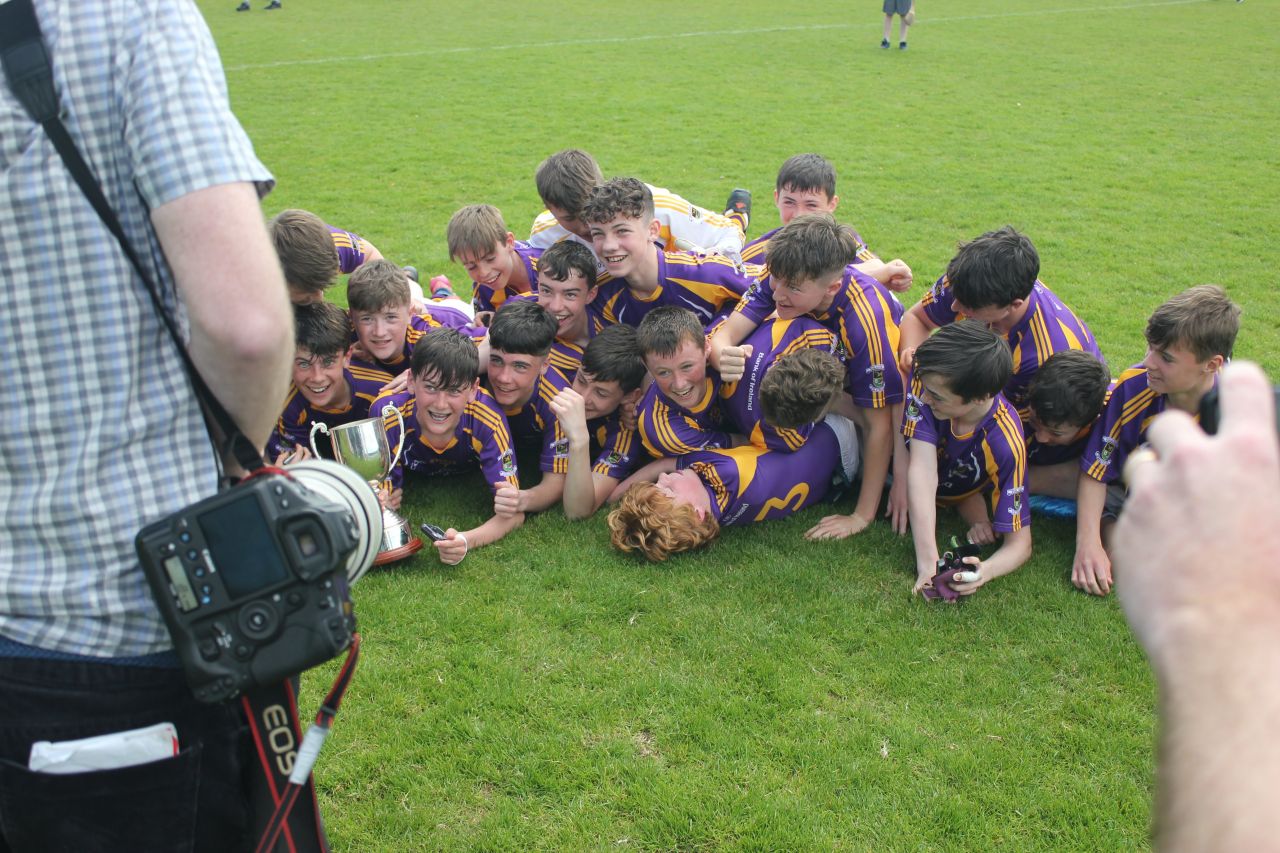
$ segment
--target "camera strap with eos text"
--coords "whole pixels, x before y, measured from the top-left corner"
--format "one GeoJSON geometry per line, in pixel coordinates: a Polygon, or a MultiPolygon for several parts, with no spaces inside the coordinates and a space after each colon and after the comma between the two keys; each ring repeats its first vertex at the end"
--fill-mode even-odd
{"type": "MultiPolygon", "coordinates": [[[[253,689],[241,698],[242,709],[249,722],[255,748],[257,774],[249,774],[249,796],[259,853],[293,853],[329,850],[319,811],[311,772],[357,662],[360,637],[355,633],[340,673],[305,738],[301,734],[293,685],[289,680],[253,689]]],[[[189,356],[174,318],[165,310],[160,291],[132,248],[112,207],[60,118],[59,100],[50,59],[31,0],[0,0],[0,59],[11,90],[33,120],[44,129],[73,178],[145,284],[153,304],[174,343],[201,406],[220,473],[224,455],[230,455],[250,474],[264,472],[264,459],[208,387],[189,356]]]]}

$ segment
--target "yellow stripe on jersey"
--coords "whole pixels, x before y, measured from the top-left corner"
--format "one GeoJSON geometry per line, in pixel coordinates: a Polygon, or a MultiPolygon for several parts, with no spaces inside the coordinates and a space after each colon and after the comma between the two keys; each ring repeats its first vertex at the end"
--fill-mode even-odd
{"type": "Polygon", "coordinates": [[[486,405],[472,401],[466,406],[465,411],[493,431],[498,442],[503,443],[509,430],[505,428],[502,419],[486,405]]]}
{"type": "Polygon", "coordinates": [[[618,324],[618,320],[615,313],[615,305],[625,291],[623,290],[614,295],[602,306],[601,311],[602,315],[609,323],[618,324]]]}
{"type": "Polygon", "coordinates": [[[549,361],[552,367],[561,371],[561,373],[575,371],[581,366],[581,362],[557,350],[553,349],[549,356],[549,361]]]}
{"type": "Polygon", "coordinates": [[[1060,330],[1067,341],[1069,348],[1075,350],[1084,350],[1084,345],[1076,335],[1074,331],[1069,327],[1058,317],[1057,322],[1060,330]]]}
{"type": "Polygon", "coordinates": [[[777,428],[777,434],[787,445],[791,451],[795,451],[804,445],[807,439],[799,432],[791,429],[777,428]]]}
{"type": "Polygon", "coordinates": [[[722,513],[727,506],[729,499],[728,490],[712,463],[702,462],[695,462],[691,467],[697,473],[704,484],[712,489],[714,501],[722,513]]]}
{"type": "Polygon", "coordinates": [[[531,230],[531,235],[541,233],[559,225],[558,220],[551,214],[549,210],[545,210],[536,217],[531,230]]]}
{"type": "MultiPolygon", "coordinates": [[[[737,292],[727,287],[720,285],[680,278],[669,277],[668,281],[682,287],[709,303],[713,304],[717,309],[731,301],[736,302],[741,297],[737,292]]],[[[661,291],[655,291],[655,296],[661,291]]]]}

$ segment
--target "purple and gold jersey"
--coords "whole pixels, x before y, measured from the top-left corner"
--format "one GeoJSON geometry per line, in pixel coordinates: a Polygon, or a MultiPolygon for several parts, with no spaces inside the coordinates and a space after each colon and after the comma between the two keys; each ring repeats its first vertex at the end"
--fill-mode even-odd
{"type": "MultiPolygon", "coordinates": [[[[826,311],[808,314],[836,334],[838,343],[837,353],[845,363],[847,372],[846,387],[855,404],[863,408],[883,408],[904,400],[903,381],[897,367],[899,329],[903,308],[889,291],[872,278],[850,266],[845,269],[840,287],[826,311]]],[[[758,325],[774,312],[773,284],[767,274],[752,286],[734,310],[758,325]]]]}
{"type": "Polygon", "coordinates": [[[661,392],[656,382],[650,385],[638,405],[637,428],[644,448],[651,456],[659,458],[677,456],[706,448],[727,447],[732,443],[729,436],[722,430],[721,415],[717,400],[721,383],[714,371],[708,367],[704,393],[694,407],[687,409],[673,402],[661,392]]]}
{"type": "MultiPolygon", "coordinates": [[[[313,423],[322,423],[332,428],[370,417],[370,404],[378,397],[380,389],[392,379],[391,375],[383,371],[359,367],[348,367],[343,375],[351,394],[347,405],[332,409],[313,407],[295,386],[291,385],[284,409],[267,444],[267,456],[272,459],[285,451],[292,451],[297,444],[307,448],[313,423]]],[[[329,441],[324,435],[317,435],[317,446],[327,458],[332,458],[329,441]]]]}
{"type": "Polygon", "coordinates": [[[520,290],[509,284],[502,289],[497,291],[490,285],[472,281],[473,291],[472,301],[476,311],[496,311],[508,298],[533,294],[537,292],[537,261],[545,249],[535,247],[523,241],[515,241],[514,250],[518,257],[518,263],[522,264],[530,284],[528,290],[520,290]]]}
{"type": "Polygon", "coordinates": [[[522,407],[504,412],[509,423],[512,436],[516,441],[539,441],[539,464],[541,472],[562,474],[567,473],[569,451],[568,440],[550,404],[551,399],[560,391],[570,386],[569,381],[556,369],[547,369],[540,377],[529,401],[522,407]]]}
{"type": "Polygon", "coordinates": [[[1147,430],[1152,420],[1168,407],[1168,398],[1150,389],[1147,382],[1147,370],[1140,364],[1128,369],[1119,376],[1100,417],[1093,429],[1080,461],[1081,470],[1090,477],[1101,482],[1110,483],[1118,479],[1130,453],[1145,442],[1147,430]]]}
{"type": "MultiPolygon", "coordinates": [[[[1039,367],[1054,353],[1071,349],[1086,351],[1102,362],[1103,357],[1091,331],[1065,304],[1042,283],[1037,280],[1028,299],[1030,306],[1025,315],[1004,337],[1012,350],[1014,373],[1002,392],[1024,419],[1030,417],[1026,407],[1026,392],[1039,367]]],[[[942,326],[964,318],[954,307],[954,296],[945,274],[922,297],[921,304],[926,314],[935,325],[942,326]]]]}
{"type": "MultiPolygon", "coordinates": [[[[379,398],[373,405],[379,413],[387,403],[400,409],[405,427],[405,438],[400,460],[390,474],[393,486],[403,486],[405,471],[430,476],[447,476],[473,470],[478,464],[490,488],[501,480],[519,488],[516,458],[507,421],[496,401],[482,388],[465,408],[449,444],[441,450],[431,446],[421,435],[416,415],[416,400],[409,392],[379,398]]],[[[384,428],[393,453],[400,442],[400,431],[395,416],[384,417],[384,428]]]]}
{"type": "Polygon", "coordinates": [[[658,288],[644,298],[632,292],[625,279],[608,278],[599,283],[597,295],[591,304],[592,311],[607,324],[622,324],[637,326],[649,311],[662,305],[676,305],[694,311],[703,327],[709,326],[719,312],[732,307],[763,270],[755,265],[743,267],[726,256],[664,251],[655,244],[654,249],[658,254],[658,288]]]}
{"type": "Polygon", "coordinates": [[[1024,435],[1027,449],[1027,463],[1032,466],[1048,466],[1077,461],[1081,458],[1090,439],[1097,421],[1085,428],[1079,437],[1067,445],[1059,445],[1045,444],[1034,440],[1032,429],[1028,426],[1024,435]]]}
{"type": "MultiPolygon", "coordinates": [[[[560,371],[566,377],[573,377],[580,367],[585,352],[585,348],[572,341],[557,337],[554,342],[550,355],[550,363],[552,367],[560,371]]],[[[593,312],[587,311],[587,333],[589,338],[594,338],[606,325],[601,318],[593,312]]]]}
{"type": "Polygon", "coordinates": [[[840,464],[841,455],[835,434],[827,424],[818,422],[805,445],[793,452],[768,450],[748,445],[729,449],[708,449],[686,454],[677,461],[677,469],[690,468],[697,473],[710,497],[712,512],[721,526],[741,526],[760,521],[785,517],[822,500],[830,488],[833,473],[840,464]]]}
{"type": "Polygon", "coordinates": [[[1001,394],[997,394],[991,408],[972,432],[962,435],[954,434],[951,420],[936,418],[921,398],[922,386],[918,377],[913,376],[903,416],[902,433],[909,443],[917,440],[935,446],[938,460],[938,495],[943,498],[958,499],[980,491],[988,496],[993,529],[1002,533],[1015,532],[1030,525],[1030,511],[1026,496],[1026,451],[1022,423],[1015,409],[1001,394]]]}
{"type": "MultiPolygon", "coordinates": [[[[776,228],[747,243],[742,250],[741,257],[742,262],[764,265],[767,261],[767,249],[769,240],[782,228],[776,228]]],[[[856,263],[861,263],[879,258],[869,249],[859,234],[855,230],[854,235],[857,244],[856,263]]]]}
{"type": "Polygon", "coordinates": [[[341,274],[349,274],[365,262],[373,252],[373,246],[358,235],[331,225],[327,225],[339,258],[339,270],[341,274]]]}
{"type": "Polygon", "coordinates": [[[609,415],[591,420],[587,423],[591,444],[591,454],[595,459],[591,472],[621,481],[631,474],[638,466],[643,453],[637,430],[628,428],[621,423],[620,413],[616,411],[609,415]]]}
{"type": "Polygon", "coordinates": [[[790,320],[769,319],[748,336],[741,344],[753,347],[752,356],[746,361],[743,379],[722,385],[720,392],[720,404],[723,415],[736,431],[748,436],[751,444],[758,447],[793,452],[804,444],[813,427],[811,423],[796,429],[779,429],[766,423],[761,412],[759,388],[767,370],[782,356],[804,349],[815,349],[835,353],[835,335],[811,317],[798,317],[790,320]]]}

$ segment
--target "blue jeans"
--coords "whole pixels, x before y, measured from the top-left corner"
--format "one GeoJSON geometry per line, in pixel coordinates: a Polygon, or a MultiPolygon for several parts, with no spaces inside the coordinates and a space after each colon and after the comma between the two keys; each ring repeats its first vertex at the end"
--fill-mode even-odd
{"type": "Polygon", "coordinates": [[[180,670],[49,659],[0,658],[0,853],[130,851],[230,851],[252,849],[244,770],[249,766],[250,739],[239,707],[232,703],[208,705],[195,701],[180,670]],[[68,775],[37,774],[26,769],[31,745],[36,740],[70,740],[147,726],[165,720],[177,726],[180,753],[173,758],[127,768],[68,775]]]}

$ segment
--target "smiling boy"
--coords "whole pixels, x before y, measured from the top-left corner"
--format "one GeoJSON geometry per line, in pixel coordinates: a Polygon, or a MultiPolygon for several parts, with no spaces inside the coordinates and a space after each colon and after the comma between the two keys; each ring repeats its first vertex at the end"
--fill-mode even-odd
{"type": "Polygon", "coordinates": [[[581,217],[588,223],[594,249],[611,279],[601,282],[592,306],[606,324],[622,323],[637,326],[649,311],[663,305],[676,305],[693,311],[704,327],[711,325],[720,313],[727,313],[762,271],[757,265],[743,265],[721,254],[700,255],[664,250],[659,241],[660,227],[655,217],[654,199],[648,187],[635,178],[615,178],[596,188],[585,203],[581,217]]]}
{"type": "Polygon", "coordinates": [[[535,302],[509,299],[495,314],[489,333],[487,383],[491,393],[506,415],[514,438],[521,446],[537,446],[542,479],[535,487],[522,490],[511,504],[502,506],[506,511],[537,512],[554,505],[562,495],[569,451],[568,441],[549,402],[570,383],[558,370],[550,369],[550,354],[558,324],[548,311],[535,302]]]}
{"type": "Polygon", "coordinates": [[[1108,550],[1111,526],[1123,507],[1124,491],[1118,482],[1129,454],[1145,442],[1147,429],[1154,417],[1168,407],[1196,415],[1205,394],[1215,386],[1220,371],[1231,355],[1238,330],[1241,311],[1220,286],[1200,284],[1167,300],[1149,318],[1145,332],[1148,348],[1144,361],[1121,373],[1080,460],[1077,500],[1077,539],[1072,571],[1073,585],[1094,595],[1106,595],[1112,584],[1111,562],[1108,550]]]}
{"type": "Polygon", "coordinates": [[[508,297],[529,294],[536,289],[538,259],[543,251],[516,240],[505,224],[501,212],[491,204],[464,206],[451,217],[446,232],[450,260],[460,263],[471,278],[473,285],[473,305],[476,311],[492,312],[502,305],[508,297]]]}
{"type": "MultiPolygon", "coordinates": [[[[445,539],[433,543],[440,560],[448,565],[460,562],[470,550],[498,540],[523,523],[523,513],[498,511],[499,501],[505,506],[519,490],[517,465],[508,424],[497,402],[479,386],[479,354],[472,341],[456,330],[440,328],[424,334],[414,351],[408,392],[381,397],[373,404],[378,413],[388,404],[399,408],[405,429],[402,455],[391,473],[393,492],[392,508],[397,508],[408,475],[438,476],[458,474],[479,465],[495,496],[495,515],[475,528],[461,532],[448,527],[445,539]]],[[[397,419],[386,416],[384,425],[391,448],[397,447],[401,439],[397,419]]]]}
{"type": "MultiPolygon", "coordinates": [[[[350,366],[350,326],[346,313],[332,303],[316,302],[294,305],[296,348],[292,371],[293,382],[277,425],[268,442],[267,455],[279,464],[285,456],[297,462],[310,456],[309,439],[312,425],[318,422],[333,427],[369,417],[370,405],[390,376],[386,372],[350,366]]],[[[317,448],[328,449],[328,439],[320,436],[317,448]]]]}
{"type": "Polygon", "coordinates": [[[614,490],[636,468],[642,454],[636,430],[624,422],[620,412],[624,405],[635,405],[642,394],[646,371],[636,340],[636,330],[628,326],[611,326],[604,329],[587,345],[581,366],[575,374],[571,388],[562,389],[550,402],[568,441],[569,450],[564,490],[562,498],[566,517],[574,520],[588,517],[600,507],[614,490]]]}
{"type": "Polygon", "coordinates": [[[444,327],[460,330],[478,344],[485,336],[485,329],[471,327],[469,318],[461,312],[429,303],[425,313],[417,314],[412,313],[412,298],[407,277],[402,269],[382,259],[368,262],[353,272],[348,282],[348,303],[355,337],[363,353],[351,360],[358,367],[384,371],[394,376],[407,369],[415,343],[431,329],[444,327]]]}
{"type": "Polygon", "coordinates": [[[590,251],[580,243],[566,241],[556,244],[546,251],[539,260],[537,302],[555,318],[557,323],[556,335],[550,355],[551,366],[566,376],[572,376],[578,369],[589,342],[605,325],[588,309],[597,292],[596,260],[590,251]]]}
{"type": "Polygon", "coordinates": [[[637,344],[646,367],[653,380],[638,406],[637,425],[643,445],[650,455],[658,458],[676,456],[709,447],[728,447],[732,445],[731,437],[723,430],[718,398],[720,379],[707,365],[707,338],[698,317],[690,310],[672,305],[657,308],[647,314],[637,330],[637,344]]]}
{"type": "Polygon", "coordinates": [[[936,503],[956,504],[963,518],[970,524],[969,541],[984,544],[1003,538],[1001,545],[987,560],[969,557],[971,579],[951,585],[960,595],[970,595],[990,580],[1016,570],[1030,557],[1032,545],[1026,487],[1026,452],[1020,417],[1001,393],[1012,372],[1012,356],[1000,337],[975,320],[949,324],[920,345],[916,354],[912,384],[901,427],[909,449],[908,496],[916,566],[915,593],[931,586],[939,555],[936,537],[936,503]]]}

